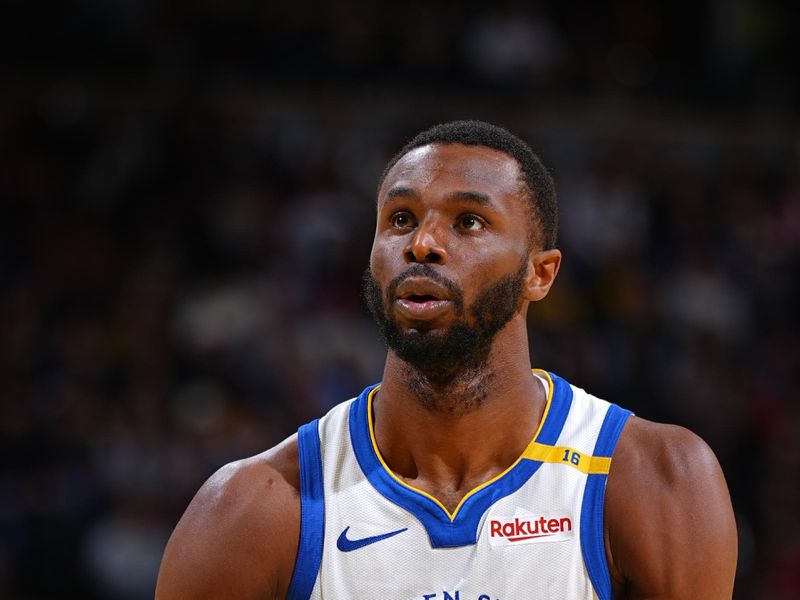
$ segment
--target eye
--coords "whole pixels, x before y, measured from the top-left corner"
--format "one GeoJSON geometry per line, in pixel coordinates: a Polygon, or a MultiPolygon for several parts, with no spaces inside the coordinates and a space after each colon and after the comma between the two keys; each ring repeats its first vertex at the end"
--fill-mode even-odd
{"type": "Polygon", "coordinates": [[[410,214],[406,212],[399,212],[391,216],[390,221],[392,227],[397,228],[404,228],[408,227],[412,225],[412,218],[410,214]]]}
{"type": "Polygon", "coordinates": [[[463,215],[459,220],[459,225],[464,229],[471,231],[479,231],[484,229],[485,225],[484,221],[479,217],[475,215],[463,215]]]}

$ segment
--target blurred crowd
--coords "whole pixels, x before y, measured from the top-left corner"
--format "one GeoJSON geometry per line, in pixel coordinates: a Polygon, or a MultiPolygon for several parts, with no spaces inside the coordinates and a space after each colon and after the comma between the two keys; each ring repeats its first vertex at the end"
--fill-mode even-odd
{"type": "Polygon", "coordinates": [[[554,173],[560,196],[563,267],[550,298],[531,308],[529,323],[532,362],[647,418],[686,425],[708,440],[723,465],[736,509],[741,544],[736,598],[800,598],[800,352],[797,309],[800,304],[800,142],[797,111],[799,79],[789,54],[791,9],[770,2],[708,2],[692,16],[667,2],[619,2],[612,9],[570,1],[459,11],[456,3],[396,5],[338,3],[336,10],[301,1],[282,7],[243,1],[178,3],[89,1],[54,7],[46,14],[22,0],[12,3],[0,29],[5,65],[0,86],[0,598],[151,598],[160,556],[172,528],[202,481],[226,462],[262,451],[380,377],[385,349],[358,296],[371,247],[376,180],[389,157],[414,133],[438,121],[476,117],[504,125],[530,142],[554,173]]]}

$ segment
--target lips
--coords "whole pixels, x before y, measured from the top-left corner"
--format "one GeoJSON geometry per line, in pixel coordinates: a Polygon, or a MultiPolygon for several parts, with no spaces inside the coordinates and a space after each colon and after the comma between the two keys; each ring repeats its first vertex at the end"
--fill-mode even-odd
{"type": "Polygon", "coordinates": [[[405,280],[397,288],[395,301],[400,313],[413,320],[428,320],[438,316],[450,307],[452,303],[448,289],[429,279],[413,277],[405,280]]]}
{"type": "Polygon", "coordinates": [[[399,284],[396,290],[396,298],[409,298],[413,297],[437,300],[449,300],[449,291],[443,286],[428,278],[414,277],[409,277],[399,284]]]}

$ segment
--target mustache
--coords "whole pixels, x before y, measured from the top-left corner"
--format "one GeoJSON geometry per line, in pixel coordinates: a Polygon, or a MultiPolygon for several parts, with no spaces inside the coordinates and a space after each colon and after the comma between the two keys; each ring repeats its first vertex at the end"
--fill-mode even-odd
{"type": "Polygon", "coordinates": [[[435,282],[448,290],[452,302],[458,313],[463,313],[464,305],[462,289],[456,283],[442,275],[427,263],[414,265],[404,272],[392,279],[387,287],[385,299],[386,306],[390,306],[395,298],[397,287],[406,280],[412,277],[425,277],[435,282]]]}

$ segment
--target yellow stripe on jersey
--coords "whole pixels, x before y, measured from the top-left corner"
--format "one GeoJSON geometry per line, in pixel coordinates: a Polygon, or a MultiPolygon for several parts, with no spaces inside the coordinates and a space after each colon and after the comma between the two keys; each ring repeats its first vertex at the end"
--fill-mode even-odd
{"type": "Polygon", "coordinates": [[[533,441],[523,454],[524,458],[541,462],[568,465],[586,474],[606,474],[610,471],[611,457],[597,457],[582,453],[572,448],[564,446],[551,446],[538,443],[533,441]]]}

